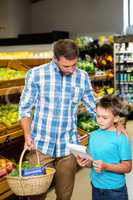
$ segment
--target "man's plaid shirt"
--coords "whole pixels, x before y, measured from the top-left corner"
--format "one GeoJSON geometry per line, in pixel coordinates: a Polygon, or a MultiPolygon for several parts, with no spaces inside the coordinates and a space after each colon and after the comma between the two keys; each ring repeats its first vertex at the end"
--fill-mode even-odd
{"type": "Polygon", "coordinates": [[[25,80],[25,86],[21,96],[19,109],[20,119],[27,117],[32,117],[32,121],[31,132],[36,148],[42,152],[42,153],[47,154],[53,157],[61,157],[70,154],[69,149],[67,147],[67,142],[74,143],[78,143],[77,132],[77,110],[78,104],[81,100],[83,102],[89,112],[95,117],[95,111],[94,113],[95,105],[95,100],[93,96],[91,84],[87,73],[79,69],[78,69],[71,75],[62,75],[54,61],[51,61],[50,63],[39,66],[29,70],[27,73],[25,80]],[[34,114],[32,113],[34,109],[34,114]]]}

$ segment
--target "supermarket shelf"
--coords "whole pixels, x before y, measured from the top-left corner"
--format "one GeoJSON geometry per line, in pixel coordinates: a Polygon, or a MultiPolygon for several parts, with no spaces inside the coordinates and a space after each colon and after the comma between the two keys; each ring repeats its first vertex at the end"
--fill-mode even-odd
{"type": "Polygon", "coordinates": [[[21,129],[16,131],[15,131],[11,133],[8,133],[4,135],[0,136],[0,143],[2,143],[7,142],[11,140],[19,137],[23,135],[23,130],[21,129]]]}
{"type": "Polygon", "coordinates": [[[111,78],[106,75],[90,75],[90,79],[91,81],[100,80],[108,80],[109,78],[109,80],[114,78],[115,77],[111,77],[111,78]]]}
{"type": "Polygon", "coordinates": [[[3,200],[11,196],[11,195],[14,193],[10,190],[6,191],[5,193],[1,194],[0,195],[0,199],[3,200]]]}
{"type": "Polygon", "coordinates": [[[83,136],[89,133],[86,132],[86,131],[80,128],[78,128],[78,135],[83,136]]]}
{"type": "Polygon", "coordinates": [[[132,64],[133,62],[133,61],[119,61],[121,62],[116,62],[117,65],[122,64],[132,64]]]}
{"type": "Polygon", "coordinates": [[[133,109],[133,104],[128,104],[128,107],[132,109],[133,109]]]}
{"type": "Polygon", "coordinates": [[[0,96],[5,95],[13,94],[18,93],[20,93],[22,91],[24,84],[24,78],[21,78],[19,79],[4,80],[0,80],[0,96]]]}
{"type": "Polygon", "coordinates": [[[115,36],[114,38],[114,42],[117,43],[127,43],[125,42],[129,43],[127,42],[133,42],[133,36],[131,35],[125,35],[127,36],[123,35],[119,35],[121,36],[115,36]]]}
{"type": "Polygon", "coordinates": [[[5,95],[14,94],[23,92],[22,91],[24,86],[14,86],[12,87],[0,89],[0,96],[5,95]]]}
{"type": "Polygon", "coordinates": [[[116,54],[132,54],[133,52],[131,51],[116,51],[116,54]]]}
{"type": "Polygon", "coordinates": [[[86,146],[88,143],[89,134],[87,133],[88,132],[80,128],[78,128],[78,136],[80,143],[81,144],[86,146]]]}
{"type": "Polygon", "coordinates": [[[83,136],[82,136],[79,138],[80,142],[81,145],[85,145],[85,147],[88,143],[88,141],[89,135],[87,134],[83,136]]]}
{"type": "Polygon", "coordinates": [[[21,86],[24,85],[24,78],[20,78],[18,79],[4,80],[0,80],[0,89],[8,88],[17,86],[21,86]]]}
{"type": "Polygon", "coordinates": [[[12,194],[14,193],[10,190],[10,189],[8,185],[5,177],[1,177],[3,178],[0,178],[0,199],[4,199],[11,195],[12,194]]]}
{"type": "Polygon", "coordinates": [[[52,59],[50,58],[36,58],[32,59],[28,58],[30,59],[25,58],[23,59],[0,59],[0,67],[6,67],[12,62],[16,63],[14,62],[20,63],[27,66],[27,70],[29,68],[30,70],[30,67],[36,66],[47,63],[52,59]]]}

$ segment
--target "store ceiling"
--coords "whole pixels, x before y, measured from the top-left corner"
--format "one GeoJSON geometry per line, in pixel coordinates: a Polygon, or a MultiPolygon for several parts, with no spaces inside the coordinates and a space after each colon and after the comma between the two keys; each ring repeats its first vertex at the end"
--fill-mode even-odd
{"type": "Polygon", "coordinates": [[[35,3],[40,1],[44,1],[42,0],[31,0],[31,3],[35,3]]]}

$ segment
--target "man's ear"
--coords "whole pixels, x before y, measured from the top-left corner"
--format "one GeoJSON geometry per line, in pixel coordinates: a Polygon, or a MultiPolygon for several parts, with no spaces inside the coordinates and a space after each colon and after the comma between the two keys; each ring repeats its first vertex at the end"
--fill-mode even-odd
{"type": "Polygon", "coordinates": [[[120,121],[120,117],[117,115],[116,117],[115,115],[114,122],[114,123],[118,123],[120,121]]]}
{"type": "Polygon", "coordinates": [[[54,60],[56,64],[59,60],[59,59],[54,56],[54,60]]]}

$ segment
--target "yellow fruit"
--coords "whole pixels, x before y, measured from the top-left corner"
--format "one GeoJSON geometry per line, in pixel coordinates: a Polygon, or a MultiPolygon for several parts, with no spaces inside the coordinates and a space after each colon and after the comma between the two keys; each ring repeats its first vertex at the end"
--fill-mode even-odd
{"type": "Polygon", "coordinates": [[[46,174],[49,174],[53,172],[53,169],[51,168],[47,168],[46,170],[46,174]]]}
{"type": "Polygon", "coordinates": [[[2,168],[6,168],[6,163],[7,165],[6,161],[7,163],[6,159],[0,159],[0,167],[2,168]]]}

